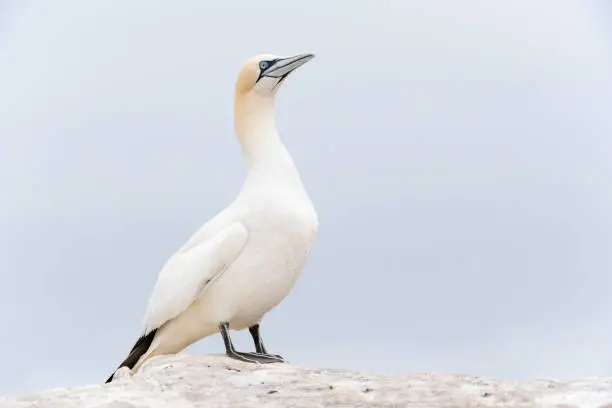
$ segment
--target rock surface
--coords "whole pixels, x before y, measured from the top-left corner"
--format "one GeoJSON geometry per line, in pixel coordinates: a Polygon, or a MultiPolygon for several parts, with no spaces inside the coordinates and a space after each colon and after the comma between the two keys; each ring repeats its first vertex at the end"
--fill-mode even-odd
{"type": "Polygon", "coordinates": [[[590,379],[579,381],[536,380],[523,382],[491,380],[469,375],[429,374],[383,375],[292,366],[288,364],[252,365],[231,360],[221,356],[197,356],[177,355],[154,358],[147,362],[139,374],[121,378],[108,385],[95,385],[72,389],[57,389],[15,398],[0,398],[0,408],[62,408],[85,407],[89,408],[226,407],[238,408],[245,407],[408,407],[412,408],[463,407],[546,407],[612,408],[612,379],[590,379]]]}

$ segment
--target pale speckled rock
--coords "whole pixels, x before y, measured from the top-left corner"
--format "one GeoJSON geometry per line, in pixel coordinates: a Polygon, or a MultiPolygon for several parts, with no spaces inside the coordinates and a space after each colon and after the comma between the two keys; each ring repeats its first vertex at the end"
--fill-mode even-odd
{"type": "Polygon", "coordinates": [[[85,407],[90,408],[225,407],[231,408],[252,407],[374,407],[445,408],[458,407],[475,408],[479,407],[612,408],[612,379],[587,379],[580,381],[535,380],[522,382],[493,380],[467,375],[433,374],[381,375],[335,370],[298,367],[287,364],[253,365],[242,363],[219,356],[196,357],[183,355],[152,358],[143,368],[140,373],[132,377],[124,377],[108,385],[95,385],[72,389],[57,389],[15,398],[0,398],[0,408],[64,408],[85,407]]]}

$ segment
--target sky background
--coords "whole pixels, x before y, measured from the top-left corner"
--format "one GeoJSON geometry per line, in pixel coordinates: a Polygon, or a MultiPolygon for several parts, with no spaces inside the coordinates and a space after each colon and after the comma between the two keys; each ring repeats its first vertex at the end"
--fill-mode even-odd
{"type": "MultiPolygon", "coordinates": [[[[285,83],[277,98],[277,121],[281,136],[295,160],[320,217],[319,240],[293,293],[263,321],[262,331],[267,347],[295,364],[379,372],[457,372],[512,379],[612,376],[612,28],[612,8],[607,1],[359,0],[348,2],[263,0],[157,2],[141,0],[53,1],[0,1],[0,360],[0,394],[16,394],[49,388],[102,383],[126,355],[139,333],[148,297],[163,263],[196,229],[235,198],[244,177],[241,153],[233,132],[233,86],[239,68],[246,58],[263,52],[285,55],[314,51],[318,56],[285,83]]],[[[221,337],[216,334],[185,350],[193,354],[223,352],[221,337]]],[[[247,332],[234,335],[241,348],[252,347],[247,332]]]]}

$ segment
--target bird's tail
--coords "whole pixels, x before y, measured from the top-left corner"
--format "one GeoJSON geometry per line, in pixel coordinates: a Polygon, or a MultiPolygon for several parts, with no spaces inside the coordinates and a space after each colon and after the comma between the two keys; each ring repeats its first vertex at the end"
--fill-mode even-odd
{"type": "Polygon", "coordinates": [[[151,345],[156,335],[157,329],[155,329],[145,335],[141,336],[137,341],[131,350],[128,356],[111,375],[106,381],[105,383],[110,383],[112,380],[117,370],[123,367],[127,367],[130,369],[134,368],[139,359],[147,352],[151,345]]]}

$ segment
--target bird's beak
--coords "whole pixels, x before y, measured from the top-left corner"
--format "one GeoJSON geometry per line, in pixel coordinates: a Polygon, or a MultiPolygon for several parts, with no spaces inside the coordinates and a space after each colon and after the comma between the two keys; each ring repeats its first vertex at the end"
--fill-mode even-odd
{"type": "Polygon", "coordinates": [[[262,75],[267,77],[284,79],[287,75],[307,62],[314,58],[315,55],[311,53],[306,53],[290,57],[277,59],[262,75]]]}

